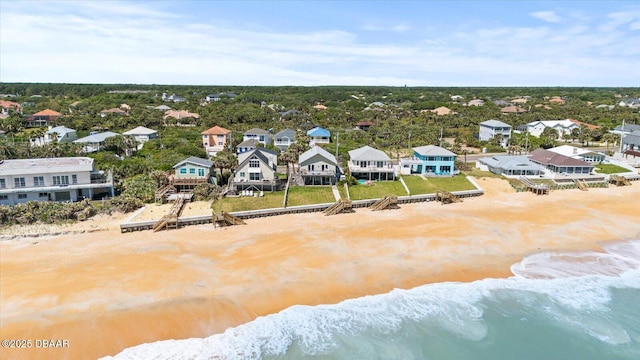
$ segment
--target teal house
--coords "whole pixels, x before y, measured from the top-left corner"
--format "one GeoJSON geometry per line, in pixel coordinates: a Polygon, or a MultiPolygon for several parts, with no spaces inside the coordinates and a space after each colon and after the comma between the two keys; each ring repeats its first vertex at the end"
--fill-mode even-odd
{"type": "Polygon", "coordinates": [[[173,166],[175,172],[170,179],[171,184],[182,191],[187,191],[192,189],[199,184],[206,183],[216,184],[217,182],[213,161],[192,156],[184,160],[173,166]]]}
{"type": "Polygon", "coordinates": [[[455,165],[456,154],[439,146],[431,145],[412,148],[414,152],[413,157],[400,160],[401,173],[405,175],[418,174],[427,176],[444,175],[452,175],[456,174],[455,165]]]}

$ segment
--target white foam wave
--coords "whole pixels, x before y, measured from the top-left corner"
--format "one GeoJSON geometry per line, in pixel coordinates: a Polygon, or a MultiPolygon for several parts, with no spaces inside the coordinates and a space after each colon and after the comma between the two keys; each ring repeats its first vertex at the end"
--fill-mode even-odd
{"type": "Polygon", "coordinates": [[[255,359],[285,355],[293,344],[306,355],[330,355],[339,345],[339,339],[354,336],[379,338],[399,334],[408,321],[419,322],[465,340],[479,341],[487,337],[488,326],[483,318],[484,309],[489,305],[510,315],[532,314],[555,322],[557,326],[570,328],[609,344],[621,344],[634,341],[625,328],[607,317],[613,289],[640,289],[640,268],[627,253],[636,254],[637,242],[630,246],[607,248],[607,259],[591,254],[578,256],[579,260],[592,259],[591,266],[574,267],[575,258],[566,254],[556,255],[533,256],[523,260],[524,266],[516,269],[529,276],[517,275],[508,279],[487,279],[470,283],[444,283],[427,285],[408,290],[395,290],[387,294],[357,298],[334,305],[306,306],[295,306],[204,339],[173,340],[140,345],[125,350],[113,358],[120,359],[193,359],[198,358],[221,359],[255,359]],[[545,273],[553,276],[541,277],[542,270],[531,271],[533,264],[538,267],[549,263],[552,269],[545,273]],[[609,273],[598,268],[613,266],[616,270],[609,273]],[[570,271],[562,270],[561,264],[569,264],[570,271]],[[592,271],[585,275],[589,267],[592,271]]]}

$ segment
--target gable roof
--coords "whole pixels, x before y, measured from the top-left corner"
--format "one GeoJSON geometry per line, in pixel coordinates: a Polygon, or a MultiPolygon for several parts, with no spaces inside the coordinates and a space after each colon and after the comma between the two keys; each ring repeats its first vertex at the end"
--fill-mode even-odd
{"type": "Polygon", "coordinates": [[[547,150],[549,151],[566,156],[570,157],[581,156],[587,154],[591,154],[596,152],[588,150],[582,148],[578,148],[573,146],[567,145],[562,145],[560,146],[554,147],[547,150]]]}
{"type": "Polygon", "coordinates": [[[108,138],[116,136],[120,136],[120,134],[108,131],[105,132],[99,133],[98,133],[81,138],[74,141],[72,142],[77,143],[98,143],[103,142],[108,138]]]}
{"type": "Polygon", "coordinates": [[[440,116],[445,115],[449,115],[456,114],[455,112],[448,108],[443,106],[430,110],[430,111],[440,116]]]}
{"type": "Polygon", "coordinates": [[[426,145],[428,146],[414,147],[413,150],[420,155],[425,156],[456,156],[456,154],[448,150],[438,146],[432,145],[426,145]]]}
{"type": "MultiPolygon", "coordinates": [[[[254,155],[261,161],[265,164],[269,165],[269,160],[266,154],[278,155],[277,153],[272,151],[265,148],[260,147],[240,155],[243,156],[242,160],[238,163],[237,169],[243,168],[254,155]]],[[[278,165],[274,162],[271,167],[274,172],[278,165]]]]}
{"type": "Polygon", "coordinates": [[[180,111],[174,110],[167,110],[162,118],[165,119],[169,117],[173,117],[177,119],[188,118],[192,118],[199,119],[200,115],[196,113],[191,113],[187,110],[178,110],[180,111]]]}
{"type": "Polygon", "coordinates": [[[316,127],[312,129],[308,131],[307,130],[307,135],[313,137],[328,137],[330,136],[330,132],[327,130],[320,127],[316,127]]]}
{"type": "Polygon", "coordinates": [[[112,109],[103,110],[99,113],[102,114],[108,114],[112,113],[124,115],[127,115],[127,112],[119,108],[110,108],[112,109]]]}
{"type": "Polygon", "coordinates": [[[499,127],[507,127],[511,128],[511,125],[505,123],[501,121],[493,119],[479,123],[481,124],[479,125],[483,125],[485,126],[494,128],[499,127]]]}
{"type": "Polygon", "coordinates": [[[261,143],[256,139],[249,139],[244,141],[243,141],[236,146],[239,147],[257,147],[257,144],[261,143]]]}
{"type": "Polygon", "coordinates": [[[503,113],[521,113],[526,112],[526,110],[522,108],[515,106],[508,106],[501,109],[502,114],[503,113]]]}
{"type": "Polygon", "coordinates": [[[276,133],[274,137],[277,138],[287,137],[293,139],[295,139],[296,132],[293,130],[288,128],[276,133]]]}
{"type": "Polygon", "coordinates": [[[209,168],[213,167],[214,163],[212,161],[193,156],[191,156],[186,159],[180,162],[173,166],[174,169],[179,167],[187,163],[189,163],[197,165],[204,167],[209,168]]]}
{"type": "Polygon", "coordinates": [[[337,165],[337,161],[334,155],[333,155],[319,146],[313,146],[308,150],[303,153],[299,155],[299,163],[302,163],[317,155],[320,155],[331,163],[337,165]]]}
{"type": "Polygon", "coordinates": [[[551,127],[556,128],[558,127],[567,128],[580,126],[577,123],[568,119],[564,119],[566,120],[538,120],[528,123],[527,126],[534,126],[538,124],[541,124],[546,127],[551,127]]]}
{"type": "Polygon", "coordinates": [[[497,155],[499,156],[487,157],[479,159],[480,162],[492,167],[499,168],[506,170],[535,170],[542,171],[545,169],[541,166],[531,161],[527,156],[523,155],[516,156],[502,155],[497,155]]]}
{"type": "Polygon", "coordinates": [[[632,124],[625,124],[623,130],[622,125],[619,125],[614,128],[614,132],[615,131],[621,132],[619,131],[632,132],[638,130],[640,130],[640,125],[632,124]]]}
{"type": "Polygon", "coordinates": [[[640,146],[640,130],[636,130],[628,134],[622,139],[622,143],[627,144],[638,146],[640,146]]]}
{"type": "Polygon", "coordinates": [[[374,161],[384,160],[388,161],[390,159],[388,155],[382,151],[371,147],[367,145],[363,147],[349,151],[349,155],[351,160],[363,161],[367,161],[376,160],[374,161]]]}
{"type": "Polygon", "coordinates": [[[147,128],[143,126],[139,126],[122,134],[125,135],[151,135],[157,133],[157,131],[152,129],[147,128]]]}
{"type": "Polygon", "coordinates": [[[578,120],[571,119],[567,119],[570,121],[581,126],[586,126],[589,130],[593,130],[599,128],[600,126],[590,124],[582,122],[578,120]]]}
{"type": "Polygon", "coordinates": [[[593,167],[593,165],[583,161],[579,160],[547,150],[543,149],[537,149],[530,153],[530,160],[543,165],[568,166],[576,166],[593,167]]]}
{"type": "Polygon", "coordinates": [[[203,135],[226,135],[230,133],[231,133],[231,131],[227,129],[223,128],[219,126],[215,126],[213,127],[208,129],[200,133],[203,135]]]}

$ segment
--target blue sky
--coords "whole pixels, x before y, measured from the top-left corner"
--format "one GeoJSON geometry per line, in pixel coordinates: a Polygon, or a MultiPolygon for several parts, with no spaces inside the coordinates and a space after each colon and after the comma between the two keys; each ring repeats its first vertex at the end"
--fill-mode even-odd
{"type": "Polygon", "coordinates": [[[640,1],[280,1],[22,1],[0,0],[0,82],[46,82],[223,85],[308,85],[478,86],[640,86],[640,1]]]}

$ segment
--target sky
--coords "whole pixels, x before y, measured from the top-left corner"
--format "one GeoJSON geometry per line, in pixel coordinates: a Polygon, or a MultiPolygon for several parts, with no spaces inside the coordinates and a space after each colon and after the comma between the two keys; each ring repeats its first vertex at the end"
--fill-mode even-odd
{"type": "Polygon", "coordinates": [[[330,1],[72,1],[0,0],[0,82],[15,82],[207,85],[303,85],[466,86],[577,86],[640,87],[640,1],[634,1],[330,1]]]}

